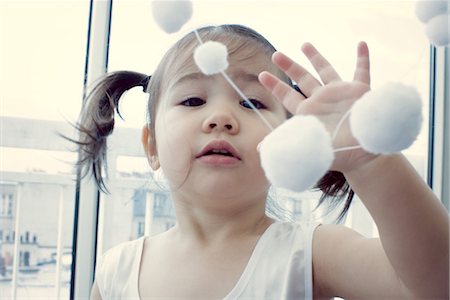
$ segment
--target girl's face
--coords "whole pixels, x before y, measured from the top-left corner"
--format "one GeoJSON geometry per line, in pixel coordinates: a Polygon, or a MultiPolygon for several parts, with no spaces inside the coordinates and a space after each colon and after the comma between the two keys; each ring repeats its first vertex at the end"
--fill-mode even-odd
{"type": "MultiPolygon", "coordinates": [[[[237,199],[258,195],[262,198],[267,192],[269,185],[261,167],[256,145],[270,132],[265,124],[220,74],[211,76],[203,75],[194,62],[191,54],[185,54],[185,62],[177,68],[166,73],[155,121],[155,136],[158,158],[164,174],[171,186],[173,192],[188,196],[192,199],[201,198],[216,199],[220,198],[237,199]]],[[[226,73],[259,110],[264,117],[275,127],[286,119],[286,111],[282,106],[258,81],[258,74],[265,69],[277,73],[270,61],[270,56],[262,51],[248,55],[244,49],[228,57],[229,63],[226,73]]]]}

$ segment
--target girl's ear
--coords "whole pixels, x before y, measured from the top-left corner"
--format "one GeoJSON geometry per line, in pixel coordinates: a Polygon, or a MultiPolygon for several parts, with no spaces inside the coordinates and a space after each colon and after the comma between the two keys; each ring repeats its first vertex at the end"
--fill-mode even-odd
{"type": "Polygon", "coordinates": [[[160,168],[159,157],[158,159],[156,148],[156,144],[154,136],[154,133],[149,129],[147,125],[145,125],[142,130],[142,134],[141,139],[149,164],[154,171],[155,171],[160,168]]]}

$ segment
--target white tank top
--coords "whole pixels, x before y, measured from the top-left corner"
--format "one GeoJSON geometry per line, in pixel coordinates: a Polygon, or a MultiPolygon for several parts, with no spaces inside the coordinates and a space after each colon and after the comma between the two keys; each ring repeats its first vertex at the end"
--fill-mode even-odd
{"type": "MultiPolygon", "coordinates": [[[[290,222],[276,222],[271,224],[259,239],[245,269],[237,283],[223,300],[241,299],[256,300],[271,299],[275,300],[290,299],[312,299],[312,240],[313,232],[317,225],[306,226],[290,222]]],[[[96,273],[96,281],[103,300],[116,299],[139,299],[138,284],[138,276],[145,236],[136,240],[120,244],[107,251],[98,262],[96,273]]]]}

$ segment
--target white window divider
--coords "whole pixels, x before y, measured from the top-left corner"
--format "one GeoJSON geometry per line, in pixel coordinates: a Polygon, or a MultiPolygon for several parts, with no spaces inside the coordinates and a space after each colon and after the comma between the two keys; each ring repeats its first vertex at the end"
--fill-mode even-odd
{"type": "Polygon", "coordinates": [[[62,265],[62,257],[64,249],[63,241],[64,223],[65,218],[64,213],[65,208],[64,193],[64,186],[59,186],[59,190],[58,213],[58,227],[57,240],[56,259],[56,263],[55,286],[55,299],[60,299],[61,295],[61,287],[62,265]]]}
{"type": "Polygon", "coordinates": [[[431,157],[429,165],[428,182],[435,193],[447,208],[450,208],[450,109],[450,47],[445,47],[433,48],[431,58],[431,70],[430,79],[431,83],[430,128],[429,154],[431,157]]]}
{"type": "Polygon", "coordinates": [[[20,225],[21,198],[21,186],[20,182],[16,187],[16,196],[15,219],[15,230],[13,235],[14,239],[14,247],[12,277],[12,281],[11,300],[17,300],[17,294],[18,278],[20,263],[20,234],[21,230],[20,225]]]}
{"type": "MultiPolygon", "coordinates": [[[[79,186],[76,199],[73,249],[74,255],[72,270],[71,291],[71,299],[89,299],[90,293],[94,278],[96,255],[96,245],[97,235],[99,192],[98,188],[92,176],[88,176],[79,180],[79,186]]],[[[85,91],[84,95],[88,95],[88,89],[93,82],[107,72],[108,50],[111,18],[112,0],[100,1],[102,0],[91,0],[91,7],[89,23],[88,40],[88,46],[86,64],[86,72],[85,91]]]]}

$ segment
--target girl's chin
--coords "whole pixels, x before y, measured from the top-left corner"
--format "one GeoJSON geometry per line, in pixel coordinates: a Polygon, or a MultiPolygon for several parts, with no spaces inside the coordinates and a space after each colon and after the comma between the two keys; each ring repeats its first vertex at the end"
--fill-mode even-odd
{"type": "Polygon", "coordinates": [[[213,169],[213,170],[194,169],[188,174],[187,178],[184,176],[174,176],[169,179],[171,191],[176,193],[178,192],[187,195],[192,195],[193,198],[199,197],[228,199],[233,198],[243,198],[245,195],[266,194],[269,188],[269,183],[262,172],[254,172],[245,176],[242,174],[236,173],[233,169],[217,170],[213,169]]]}
{"type": "Polygon", "coordinates": [[[200,195],[205,195],[223,198],[227,198],[236,196],[240,196],[244,191],[245,193],[245,188],[237,183],[223,182],[217,182],[211,183],[203,182],[205,183],[200,183],[195,187],[195,191],[200,195]]]}
{"type": "Polygon", "coordinates": [[[235,181],[229,180],[217,181],[205,180],[205,182],[198,183],[195,187],[195,191],[199,196],[208,198],[225,199],[229,199],[233,198],[242,199],[248,196],[253,196],[253,198],[255,194],[263,194],[267,192],[268,188],[261,188],[266,186],[265,182],[262,184],[256,184],[256,182],[246,182],[237,180],[235,181]]]}

